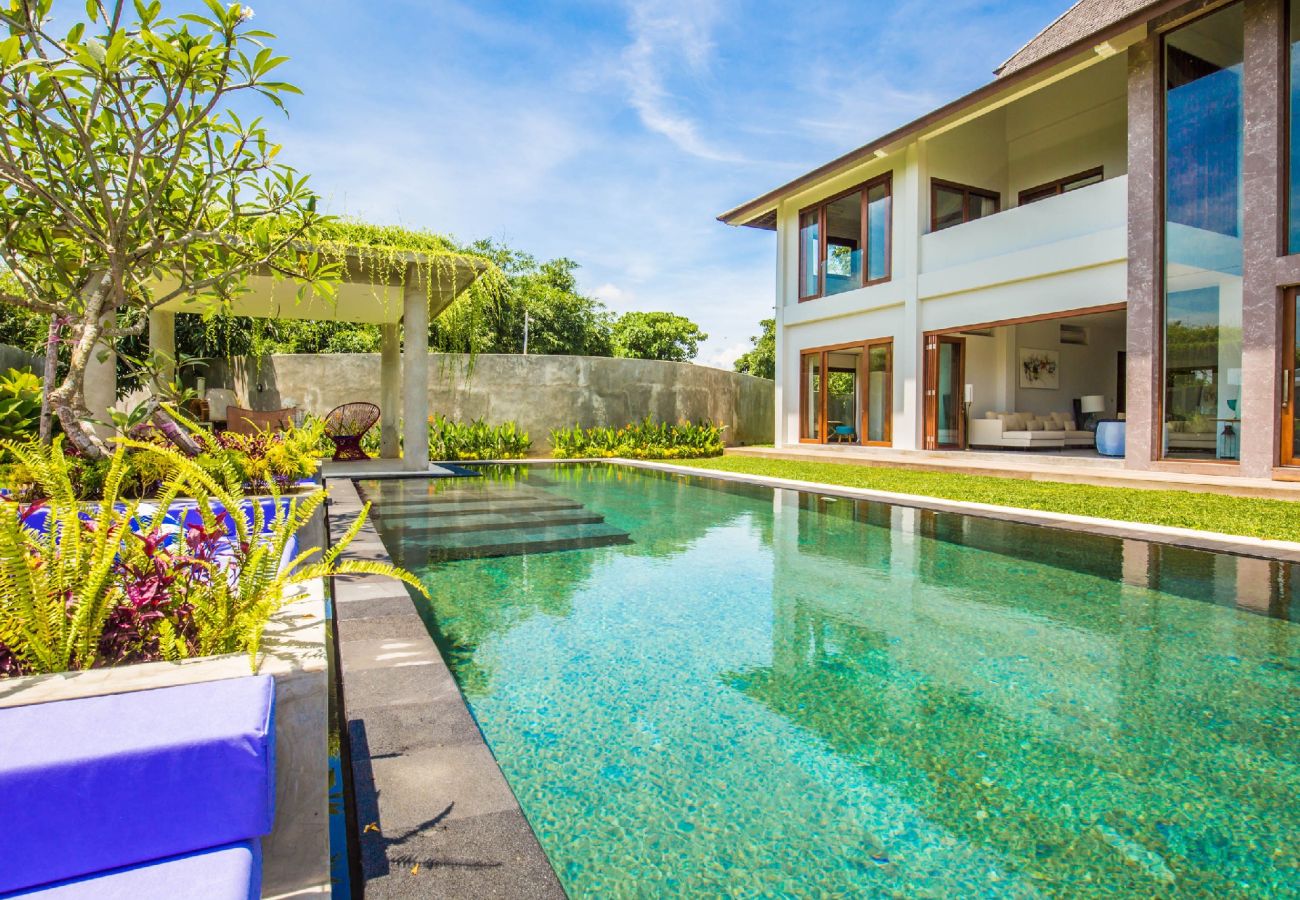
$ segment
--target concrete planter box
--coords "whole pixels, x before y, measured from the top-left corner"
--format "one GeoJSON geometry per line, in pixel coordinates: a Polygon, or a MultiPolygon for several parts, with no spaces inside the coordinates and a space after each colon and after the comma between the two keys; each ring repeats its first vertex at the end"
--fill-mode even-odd
{"type": "Polygon", "coordinates": [[[240,677],[253,673],[273,675],[276,689],[276,817],[273,831],[263,842],[264,864],[263,897],[328,896],[330,892],[328,825],[328,669],[323,581],[306,584],[306,591],[285,605],[268,625],[258,666],[253,670],[247,653],[192,659],[177,663],[163,662],[0,680],[0,708],[39,704],[240,677]]]}

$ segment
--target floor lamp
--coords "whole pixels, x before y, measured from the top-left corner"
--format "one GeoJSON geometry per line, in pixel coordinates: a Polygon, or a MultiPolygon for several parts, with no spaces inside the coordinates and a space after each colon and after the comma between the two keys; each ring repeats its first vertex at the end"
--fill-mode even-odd
{"type": "Polygon", "coordinates": [[[1095,431],[1097,414],[1105,413],[1105,401],[1103,395],[1086,395],[1081,398],[1080,405],[1081,412],[1087,417],[1083,424],[1084,430],[1095,431]]]}

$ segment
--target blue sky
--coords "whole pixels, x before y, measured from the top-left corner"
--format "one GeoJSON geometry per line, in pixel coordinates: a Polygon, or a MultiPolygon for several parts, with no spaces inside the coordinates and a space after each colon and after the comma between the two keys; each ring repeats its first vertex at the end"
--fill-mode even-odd
{"type": "Polygon", "coordinates": [[[711,335],[697,361],[729,367],[772,307],[775,241],[771,233],[723,226],[715,216],[987,81],[993,68],[1069,4],[1028,0],[980,0],[781,3],[699,0],[521,3],[432,0],[253,0],[257,26],[277,33],[276,49],[293,59],[281,71],[306,94],[292,99],[290,119],[270,123],[287,160],[309,174],[333,213],[437,230],[465,240],[493,236],[542,259],[567,255],[580,263],[580,289],[605,301],[612,310],[665,309],[688,315],[711,335]]]}

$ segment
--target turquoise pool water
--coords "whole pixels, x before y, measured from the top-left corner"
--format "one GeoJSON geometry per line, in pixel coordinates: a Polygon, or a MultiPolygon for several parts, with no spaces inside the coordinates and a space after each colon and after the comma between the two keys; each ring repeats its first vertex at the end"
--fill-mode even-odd
{"type": "Polygon", "coordinates": [[[1300,599],[1292,600],[1298,574],[1287,565],[950,515],[609,466],[491,469],[485,478],[362,482],[395,560],[417,571],[433,596],[420,604],[482,729],[567,890],[575,897],[1283,897],[1300,895],[1300,599]]]}

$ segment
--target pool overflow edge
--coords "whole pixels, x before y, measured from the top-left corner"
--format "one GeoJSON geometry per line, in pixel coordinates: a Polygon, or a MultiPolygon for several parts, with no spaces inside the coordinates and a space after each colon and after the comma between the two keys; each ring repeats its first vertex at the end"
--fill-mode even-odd
{"type": "MultiPolygon", "coordinates": [[[[565,898],[562,886],[468,708],[459,689],[404,584],[378,575],[334,578],[333,593],[339,683],[345,720],[341,722],[354,794],[360,879],[366,898],[434,896],[444,897],[525,896],[532,898],[565,898]]],[[[328,481],[328,521],[331,535],[344,534],[365,505],[351,476],[328,481]]],[[[343,558],[390,561],[389,554],[372,522],[366,521],[343,558]]]]}

